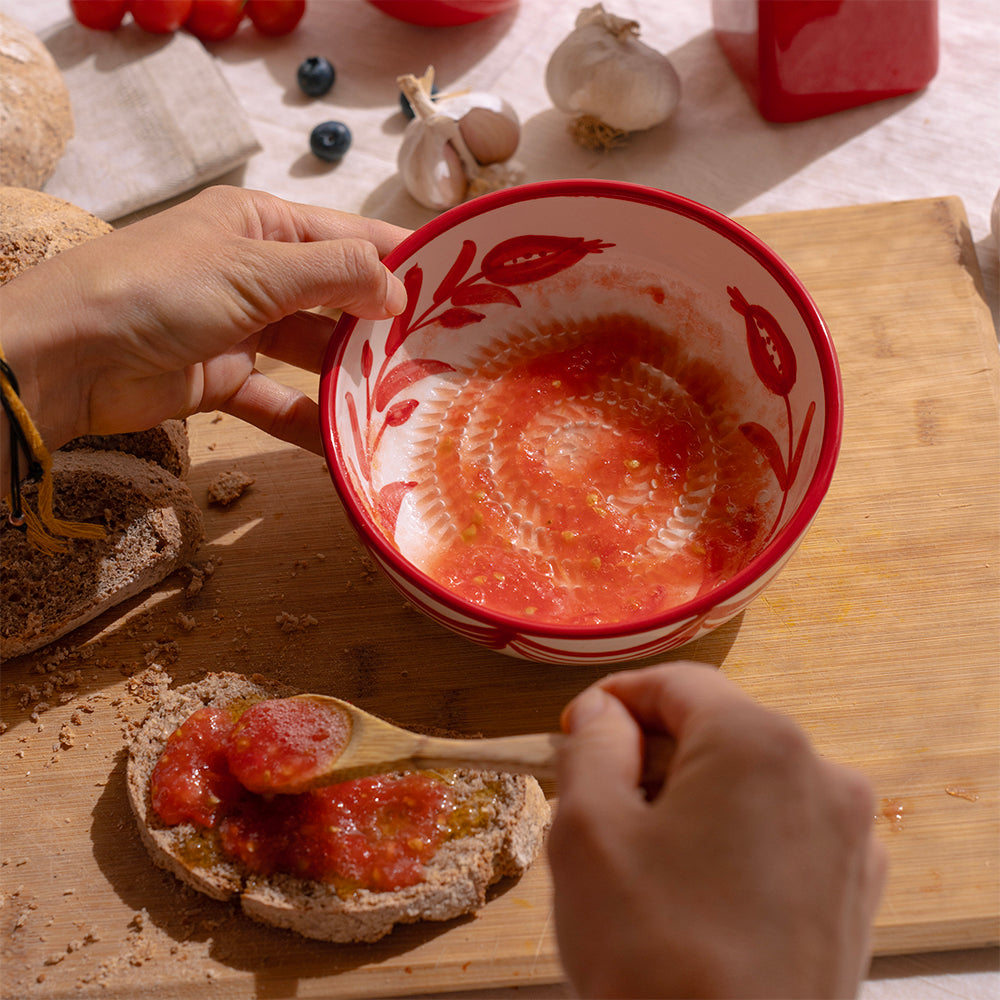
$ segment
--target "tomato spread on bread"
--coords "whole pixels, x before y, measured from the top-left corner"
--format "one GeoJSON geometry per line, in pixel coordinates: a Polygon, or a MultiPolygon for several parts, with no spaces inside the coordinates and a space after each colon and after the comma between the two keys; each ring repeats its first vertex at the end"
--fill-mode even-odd
{"type": "MultiPolygon", "coordinates": [[[[445,840],[477,820],[466,804],[455,803],[446,777],[435,772],[400,773],[359,778],[299,794],[262,795],[241,784],[235,775],[259,775],[258,760],[275,760],[274,745],[287,737],[290,711],[309,712],[309,702],[299,702],[294,710],[276,701],[264,700],[243,711],[208,706],[198,710],[170,735],[149,780],[152,805],[161,822],[169,826],[186,823],[217,831],[221,849],[257,875],[285,874],[335,885],[339,891],[394,891],[423,881],[423,866],[445,840]],[[253,712],[253,726],[240,725],[241,718],[253,712]]],[[[282,764],[289,768],[312,766],[312,762],[292,745],[282,764]]],[[[330,752],[329,740],[318,752],[330,752]]],[[[334,743],[339,734],[326,734],[334,743]]]]}

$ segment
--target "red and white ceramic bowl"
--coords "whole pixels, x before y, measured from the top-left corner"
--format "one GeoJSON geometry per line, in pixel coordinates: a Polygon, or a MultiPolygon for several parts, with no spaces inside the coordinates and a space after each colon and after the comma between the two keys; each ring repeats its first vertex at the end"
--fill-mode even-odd
{"type": "Polygon", "coordinates": [[[715,629],[743,610],[774,578],[803,539],[831,482],[842,434],[842,391],[834,346],[819,312],[800,282],[771,249],[742,227],[711,209],[658,189],[602,180],[564,180],[520,186],[463,203],[420,228],[385,259],[409,291],[407,309],[394,320],[372,321],[343,316],[324,362],[320,401],[327,461],[340,497],[363,542],[397,588],[422,612],[468,639],[511,655],[545,662],[621,662],[655,657],[715,629]]]}

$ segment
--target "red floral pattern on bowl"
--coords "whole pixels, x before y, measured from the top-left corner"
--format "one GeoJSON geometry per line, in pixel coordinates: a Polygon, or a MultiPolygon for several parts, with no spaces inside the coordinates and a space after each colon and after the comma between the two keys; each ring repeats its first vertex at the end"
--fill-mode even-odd
{"type": "Polygon", "coordinates": [[[337,491],[360,537],[394,585],[424,614],[466,638],[511,655],[547,662],[620,662],[653,658],[709,632],[741,612],[781,570],[807,531],[832,480],[842,429],[842,392],[834,346],[819,312],[794,274],[765,244],[728,218],[684,198],[654,189],[616,182],[580,180],[537,183],[485,196],[446,212],[416,232],[387,257],[386,264],[402,277],[407,290],[407,309],[393,320],[372,321],[343,316],[324,363],[320,399],[326,456],[337,491]],[[496,612],[464,598],[435,581],[420,563],[429,511],[418,504],[426,471],[411,460],[434,394],[506,336],[517,337],[610,312],[629,313],[650,324],[676,328],[699,366],[710,363],[732,409],[731,424],[757,457],[769,480],[770,520],[749,561],[734,574],[673,608],[644,618],[574,627],[496,612]]]}

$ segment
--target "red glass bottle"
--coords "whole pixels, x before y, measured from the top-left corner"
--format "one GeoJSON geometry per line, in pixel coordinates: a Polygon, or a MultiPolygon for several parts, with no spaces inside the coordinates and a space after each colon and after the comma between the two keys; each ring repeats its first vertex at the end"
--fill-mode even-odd
{"type": "Polygon", "coordinates": [[[718,43],[765,119],[777,122],[799,121],[921,89],[935,76],[938,64],[938,0],[712,0],[713,25],[718,43]]]}

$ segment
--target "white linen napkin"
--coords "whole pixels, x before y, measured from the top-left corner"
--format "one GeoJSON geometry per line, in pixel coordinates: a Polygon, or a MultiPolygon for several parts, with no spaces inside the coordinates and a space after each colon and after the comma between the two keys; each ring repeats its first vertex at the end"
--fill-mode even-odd
{"type": "Polygon", "coordinates": [[[149,34],[128,23],[114,32],[92,31],[68,19],[42,37],[63,74],[69,89],[76,131],[44,190],[110,222],[206,183],[239,166],[260,149],[246,113],[213,58],[195,37],[180,31],[172,35],[149,34]]]}

